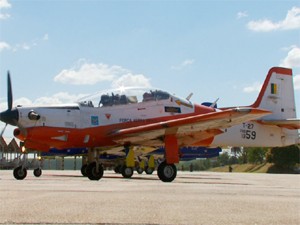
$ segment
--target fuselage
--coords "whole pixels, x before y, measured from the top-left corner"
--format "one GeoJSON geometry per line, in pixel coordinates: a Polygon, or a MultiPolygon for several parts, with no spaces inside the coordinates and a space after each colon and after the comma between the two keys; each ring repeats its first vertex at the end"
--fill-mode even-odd
{"type": "Polygon", "coordinates": [[[105,95],[101,95],[98,101],[84,100],[74,104],[68,105],[45,107],[17,107],[19,114],[18,122],[26,129],[26,135],[22,130],[18,128],[14,131],[15,136],[21,140],[26,141],[26,147],[46,151],[51,147],[61,148],[76,147],[106,147],[118,145],[111,139],[107,136],[116,130],[126,128],[146,125],[151,123],[167,121],[167,120],[199,114],[203,114],[216,111],[215,109],[200,105],[195,105],[188,101],[177,97],[166,92],[154,90],[143,93],[143,97],[139,98],[134,95],[117,94],[105,95]]]}

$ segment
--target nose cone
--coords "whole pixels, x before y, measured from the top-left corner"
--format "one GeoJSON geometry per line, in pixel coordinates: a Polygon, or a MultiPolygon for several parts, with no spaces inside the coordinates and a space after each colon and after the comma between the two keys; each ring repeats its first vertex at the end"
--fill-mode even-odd
{"type": "Polygon", "coordinates": [[[13,126],[17,126],[17,125],[19,118],[19,114],[17,109],[13,109],[11,110],[9,109],[0,113],[0,120],[5,123],[8,124],[12,125],[13,126]]]}

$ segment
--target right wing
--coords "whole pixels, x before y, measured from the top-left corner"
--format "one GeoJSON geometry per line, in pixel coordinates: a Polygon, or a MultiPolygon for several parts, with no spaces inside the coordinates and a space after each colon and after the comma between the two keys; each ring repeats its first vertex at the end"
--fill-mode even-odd
{"type": "Polygon", "coordinates": [[[151,146],[164,144],[165,135],[175,135],[180,145],[190,145],[194,142],[198,142],[209,138],[224,132],[220,129],[224,129],[241,123],[259,118],[270,113],[269,111],[253,108],[233,108],[226,110],[192,116],[153,123],[146,125],[135,127],[116,130],[109,134],[108,134],[116,143],[123,144],[127,143],[143,145],[149,145],[151,146]]]}

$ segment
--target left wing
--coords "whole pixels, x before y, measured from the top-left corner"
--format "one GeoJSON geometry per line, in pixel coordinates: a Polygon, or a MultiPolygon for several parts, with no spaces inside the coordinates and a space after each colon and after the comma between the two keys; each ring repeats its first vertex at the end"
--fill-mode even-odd
{"type": "Polygon", "coordinates": [[[221,111],[198,115],[190,116],[183,118],[174,119],[150,124],[136,127],[116,130],[108,135],[116,142],[122,144],[126,143],[148,145],[160,145],[164,143],[165,136],[171,135],[175,135],[180,145],[191,145],[196,142],[210,138],[223,132],[219,129],[224,129],[241,123],[259,118],[272,112],[264,110],[252,108],[234,108],[221,111]]]}

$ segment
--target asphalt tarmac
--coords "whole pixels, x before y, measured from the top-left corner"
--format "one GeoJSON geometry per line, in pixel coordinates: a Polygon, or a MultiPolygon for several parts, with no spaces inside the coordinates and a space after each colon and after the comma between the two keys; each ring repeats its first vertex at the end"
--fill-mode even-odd
{"type": "Polygon", "coordinates": [[[28,171],[27,179],[19,181],[13,178],[12,171],[0,171],[0,223],[5,224],[85,224],[123,224],[145,224],[149,225],[156,224],[215,224],[219,225],[230,224],[261,224],[300,225],[300,175],[286,175],[235,173],[193,172],[178,172],[177,178],[171,183],[163,183],[158,179],[156,174],[150,175],[139,175],[135,173],[131,179],[125,179],[111,171],[105,171],[104,176],[100,181],[91,181],[81,176],[79,171],[43,171],[43,175],[39,179],[33,176],[32,171],[28,171]]]}

